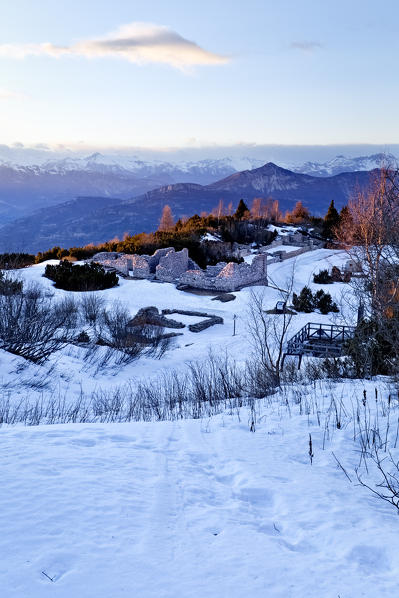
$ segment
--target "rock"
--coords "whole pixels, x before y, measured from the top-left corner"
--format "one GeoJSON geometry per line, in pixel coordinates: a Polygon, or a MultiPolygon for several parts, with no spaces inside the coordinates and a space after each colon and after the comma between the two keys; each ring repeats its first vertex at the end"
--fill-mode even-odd
{"type": "Polygon", "coordinates": [[[195,324],[192,324],[188,326],[189,330],[196,333],[200,332],[208,328],[217,324],[222,324],[224,323],[223,318],[222,318],[218,316],[214,316],[195,324]]]}
{"type": "Polygon", "coordinates": [[[216,300],[224,303],[227,302],[232,301],[236,299],[236,296],[230,293],[224,293],[220,295],[218,295],[212,298],[213,302],[214,301],[216,300]]]}
{"type": "Polygon", "coordinates": [[[181,322],[172,319],[166,318],[164,314],[159,312],[157,308],[153,306],[140,309],[134,318],[127,323],[127,331],[133,332],[142,327],[150,325],[151,326],[167,328],[185,328],[185,324],[181,322]]]}

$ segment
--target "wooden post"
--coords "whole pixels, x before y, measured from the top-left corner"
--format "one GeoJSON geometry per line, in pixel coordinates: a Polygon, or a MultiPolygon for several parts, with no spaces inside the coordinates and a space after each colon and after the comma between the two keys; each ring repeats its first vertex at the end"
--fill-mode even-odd
{"type": "Polygon", "coordinates": [[[234,314],[233,319],[233,336],[236,336],[236,324],[237,316],[238,315],[234,314]]]}

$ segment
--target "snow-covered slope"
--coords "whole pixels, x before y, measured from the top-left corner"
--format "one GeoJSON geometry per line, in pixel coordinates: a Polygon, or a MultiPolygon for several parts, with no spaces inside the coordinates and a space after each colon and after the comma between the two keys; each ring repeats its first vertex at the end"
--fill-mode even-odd
{"type": "MultiPolygon", "coordinates": [[[[83,360],[83,350],[73,346],[52,356],[48,366],[37,366],[0,350],[0,392],[12,387],[14,395],[23,398],[28,387],[31,398],[44,396],[51,397],[58,393],[75,398],[82,392],[87,396],[100,386],[105,390],[127,383],[131,380],[146,380],[151,376],[157,376],[172,369],[184,369],[188,361],[206,360],[210,348],[224,352],[241,362],[249,358],[250,346],[247,331],[248,306],[252,288],[246,288],[237,293],[234,301],[227,303],[212,300],[212,296],[191,294],[177,290],[173,284],[152,282],[145,280],[130,280],[120,279],[117,287],[97,292],[109,307],[116,301],[121,302],[133,317],[140,308],[153,305],[161,309],[183,309],[195,311],[202,311],[222,317],[225,324],[215,326],[198,334],[192,333],[186,328],[182,330],[183,336],[177,337],[173,350],[168,351],[162,359],[145,358],[123,367],[96,369],[83,360]],[[30,385],[30,381],[34,378],[46,380],[45,387],[30,385]],[[236,315],[236,336],[232,336],[234,315],[236,315]]],[[[272,308],[281,297],[276,287],[286,289],[295,267],[295,280],[294,291],[299,292],[305,284],[315,289],[321,288],[312,282],[312,274],[322,269],[343,264],[347,258],[345,251],[320,249],[268,266],[268,275],[271,286],[257,288],[264,291],[266,308],[272,308]]],[[[46,292],[53,293],[58,301],[72,294],[53,287],[52,282],[43,276],[46,263],[56,263],[49,261],[18,271],[18,275],[28,284],[40,285],[46,292]]],[[[327,316],[317,315],[320,321],[343,320],[348,322],[353,315],[345,302],[341,305],[341,294],[348,286],[337,283],[328,286],[328,290],[341,307],[341,314],[327,316]]],[[[291,326],[292,335],[309,320],[308,314],[298,314],[293,319],[291,326]]],[[[72,297],[77,300],[86,293],[73,293],[72,297]]]]}
{"type": "MultiPolygon", "coordinates": [[[[317,379],[313,384],[296,384],[243,407],[228,401],[220,405],[217,416],[171,421],[141,421],[126,423],[75,423],[26,427],[20,425],[0,427],[1,458],[0,463],[0,593],[2,598],[131,598],[345,598],[393,598],[397,593],[399,570],[399,541],[396,510],[357,484],[355,470],[359,465],[359,432],[364,421],[377,428],[396,460],[399,456],[395,444],[398,416],[397,400],[386,400],[391,390],[385,380],[336,382],[317,379]],[[309,434],[312,440],[313,465],[309,457],[309,434]]],[[[174,348],[161,359],[147,358],[124,366],[96,369],[83,360],[82,349],[72,346],[54,355],[46,366],[33,365],[0,349],[0,400],[16,405],[26,400],[58,403],[79,400],[93,392],[128,391],[141,381],[155,383],[163,372],[185,372],[188,361],[201,363],[211,348],[218,356],[225,353],[239,364],[248,356],[250,348],[246,325],[251,289],[236,292],[236,300],[222,305],[208,297],[177,291],[173,285],[121,279],[119,287],[97,292],[109,306],[115,299],[124,303],[133,314],[141,307],[196,309],[223,316],[225,323],[196,334],[184,329],[174,348]],[[232,336],[234,316],[237,320],[236,336],[232,336]]],[[[280,293],[274,287],[285,288],[294,268],[296,293],[306,284],[316,289],[311,273],[346,262],[346,252],[321,249],[269,266],[270,286],[263,288],[267,308],[273,308],[280,293]]],[[[352,321],[351,299],[349,286],[337,283],[327,287],[342,309],[337,321],[352,321]]],[[[52,288],[50,281],[42,277],[45,263],[18,272],[25,281],[38,283],[60,300],[72,294],[52,288]]],[[[292,318],[291,331],[295,332],[311,319],[327,322],[337,317],[300,313],[292,318]]],[[[368,484],[376,484],[380,478],[371,463],[359,472],[368,484]]]]}

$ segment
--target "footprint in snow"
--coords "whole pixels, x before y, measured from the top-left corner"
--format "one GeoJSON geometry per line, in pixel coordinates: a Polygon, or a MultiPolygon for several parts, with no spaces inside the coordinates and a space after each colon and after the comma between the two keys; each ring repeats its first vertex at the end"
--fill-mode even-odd
{"type": "Polygon", "coordinates": [[[77,446],[81,446],[90,447],[94,446],[98,443],[94,440],[86,439],[73,439],[70,443],[77,446]]]}
{"type": "Polygon", "coordinates": [[[280,540],[280,545],[282,546],[291,552],[307,553],[316,552],[317,549],[311,544],[305,541],[300,541],[295,544],[294,543],[290,543],[284,540],[280,540]]]}
{"type": "Polygon", "coordinates": [[[136,442],[136,438],[134,437],[125,436],[121,435],[113,435],[108,437],[108,438],[111,442],[118,443],[132,443],[136,442]]]}
{"type": "Polygon", "coordinates": [[[235,497],[244,502],[251,503],[252,505],[262,507],[267,506],[269,507],[273,505],[274,501],[274,497],[273,493],[270,489],[266,488],[258,487],[242,487],[239,491],[235,492],[235,497]]]}
{"type": "Polygon", "coordinates": [[[367,545],[357,545],[348,553],[347,557],[348,561],[356,564],[363,574],[367,575],[374,574],[377,572],[385,572],[390,570],[391,566],[387,552],[385,548],[367,545]]]}

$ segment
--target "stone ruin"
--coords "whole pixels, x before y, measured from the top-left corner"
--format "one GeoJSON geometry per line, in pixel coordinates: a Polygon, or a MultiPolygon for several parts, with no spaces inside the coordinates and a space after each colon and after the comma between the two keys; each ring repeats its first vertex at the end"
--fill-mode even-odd
{"type": "Polygon", "coordinates": [[[99,263],[107,268],[111,268],[125,276],[129,277],[175,283],[180,288],[188,287],[219,292],[229,292],[238,290],[246,286],[258,284],[267,285],[267,256],[263,254],[257,255],[253,258],[253,264],[229,262],[221,262],[214,266],[209,266],[203,271],[189,256],[186,248],[176,252],[174,248],[158,249],[152,256],[146,255],[131,255],[113,252],[102,252],[93,256],[92,261],[99,263]]]}
{"type": "Polygon", "coordinates": [[[160,312],[157,307],[149,306],[138,311],[134,318],[129,321],[126,327],[127,332],[136,340],[163,339],[181,335],[183,333],[171,333],[165,334],[161,331],[165,328],[180,329],[187,326],[183,323],[165,316],[172,314],[177,314],[200,317],[204,319],[199,322],[188,325],[188,329],[192,332],[197,333],[217,324],[223,324],[224,321],[222,317],[202,312],[177,309],[165,309],[160,312]],[[147,334],[150,330],[154,333],[152,337],[147,334]]]}
{"type": "Polygon", "coordinates": [[[194,261],[189,258],[187,249],[185,248],[180,251],[176,252],[174,248],[159,249],[151,256],[147,255],[127,254],[112,252],[102,252],[94,255],[92,261],[97,262],[108,268],[112,268],[125,276],[136,278],[153,280],[154,279],[166,282],[175,282],[182,273],[192,268],[196,269],[200,267],[194,261]]]}
{"type": "Polygon", "coordinates": [[[267,257],[264,253],[253,257],[252,264],[229,262],[230,263],[221,262],[214,266],[207,266],[206,270],[197,269],[187,271],[180,276],[179,282],[179,286],[183,286],[208,290],[228,292],[238,290],[244,287],[256,284],[267,285],[267,257]]]}

